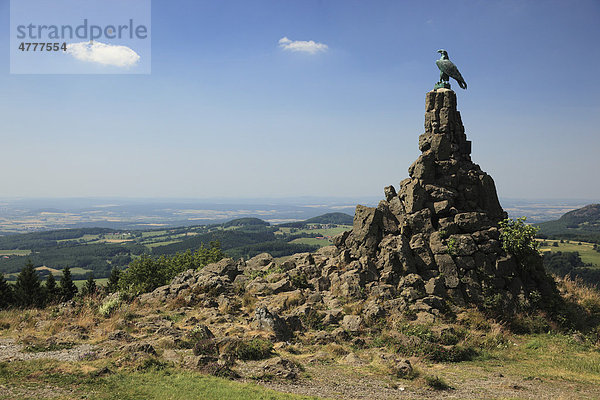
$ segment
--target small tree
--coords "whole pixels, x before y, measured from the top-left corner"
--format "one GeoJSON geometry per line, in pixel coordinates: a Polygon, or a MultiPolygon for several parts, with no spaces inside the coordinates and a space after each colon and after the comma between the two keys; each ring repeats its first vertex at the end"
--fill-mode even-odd
{"type": "Polygon", "coordinates": [[[0,309],[7,308],[12,305],[14,301],[13,294],[13,290],[12,285],[9,284],[4,277],[4,274],[0,273],[0,309]]]}
{"type": "Polygon", "coordinates": [[[96,293],[97,289],[96,283],[94,279],[93,274],[89,274],[88,278],[84,284],[81,294],[84,296],[92,295],[96,293]]]}
{"type": "Polygon", "coordinates": [[[198,269],[203,267],[210,263],[216,262],[225,257],[218,242],[211,242],[210,247],[207,248],[203,245],[193,253],[189,250],[183,253],[178,253],[172,256],[162,256],[158,258],[153,258],[147,255],[143,255],[139,258],[130,263],[128,269],[123,272],[119,280],[119,286],[120,290],[135,295],[151,291],[160,286],[168,284],[176,275],[189,269],[198,269]]]}
{"type": "Polygon", "coordinates": [[[65,267],[62,272],[62,276],[60,282],[60,295],[62,301],[69,301],[77,294],[78,290],[73,282],[71,273],[69,267],[65,267]]]}
{"type": "Polygon", "coordinates": [[[107,289],[108,293],[112,293],[118,291],[119,289],[119,281],[121,274],[121,270],[115,267],[111,270],[111,272],[107,284],[107,289]]]}
{"type": "Polygon", "coordinates": [[[46,301],[48,303],[53,303],[58,301],[60,296],[60,290],[57,285],[54,275],[50,273],[47,278],[45,282],[45,288],[44,286],[46,301]]]}
{"type": "Polygon", "coordinates": [[[23,307],[39,307],[44,305],[44,294],[38,274],[30,260],[27,263],[18,276],[14,289],[14,296],[16,305],[23,307]]]}
{"type": "Polygon", "coordinates": [[[532,254],[537,254],[538,242],[534,240],[539,228],[525,224],[526,217],[514,219],[506,219],[500,222],[502,246],[507,253],[513,254],[519,258],[526,257],[532,254]]]}

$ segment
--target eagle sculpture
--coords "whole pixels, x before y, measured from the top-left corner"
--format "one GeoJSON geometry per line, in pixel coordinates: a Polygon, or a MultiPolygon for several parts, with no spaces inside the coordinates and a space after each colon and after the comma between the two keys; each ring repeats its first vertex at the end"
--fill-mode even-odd
{"type": "Polygon", "coordinates": [[[460,73],[458,69],[449,59],[447,51],[441,49],[436,52],[441,53],[441,58],[436,61],[436,65],[437,65],[440,71],[440,80],[437,85],[443,86],[445,84],[449,85],[449,77],[454,78],[462,89],[467,89],[467,84],[460,73]]]}

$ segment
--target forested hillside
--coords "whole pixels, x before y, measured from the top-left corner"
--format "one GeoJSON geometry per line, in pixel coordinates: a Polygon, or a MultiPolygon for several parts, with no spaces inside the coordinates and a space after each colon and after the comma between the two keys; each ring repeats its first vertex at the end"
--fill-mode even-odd
{"type": "Polygon", "coordinates": [[[557,220],[540,223],[536,225],[540,228],[538,235],[540,238],[561,239],[578,240],[600,244],[600,204],[591,204],[579,209],[571,211],[565,214],[557,220]]]}
{"type": "MultiPolygon", "coordinates": [[[[313,251],[322,246],[330,244],[330,235],[346,229],[328,221],[324,231],[312,223],[310,229],[292,229],[273,226],[267,222],[256,218],[241,218],[221,224],[202,225],[176,228],[137,231],[133,230],[123,231],[102,228],[72,229],[11,235],[0,237],[0,273],[6,273],[9,280],[13,280],[29,259],[43,276],[51,273],[58,275],[63,268],[70,267],[75,279],[83,279],[91,272],[97,278],[107,277],[114,267],[124,269],[134,260],[143,254],[158,256],[193,250],[218,242],[221,248],[227,256],[247,259],[263,252],[269,252],[275,257],[282,257],[301,252],[313,251]]],[[[324,221],[342,220],[333,216],[324,216],[324,221]]]]}

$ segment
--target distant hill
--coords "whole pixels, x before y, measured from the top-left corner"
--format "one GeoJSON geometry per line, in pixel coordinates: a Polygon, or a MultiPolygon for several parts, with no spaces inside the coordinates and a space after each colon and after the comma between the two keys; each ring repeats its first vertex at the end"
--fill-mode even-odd
{"type": "Polygon", "coordinates": [[[302,221],[280,224],[279,227],[285,227],[302,228],[310,224],[325,224],[348,225],[352,225],[353,221],[353,216],[345,213],[336,212],[334,213],[328,213],[318,216],[302,221]]]}
{"type": "Polygon", "coordinates": [[[267,222],[258,218],[238,218],[240,219],[235,219],[222,224],[224,226],[222,227],[243,226],[257,226],[255,225],[263,226],[267,226],[271,225],[267,222]]]}
{"type": "Polygon", "coordinates": [[[542,238],[551,238],[577,240],[600,243],[600,204],[591,204],[584,207],[566,213],[557,220],[536,224],[540,229],[538,236],[542,238]]]}

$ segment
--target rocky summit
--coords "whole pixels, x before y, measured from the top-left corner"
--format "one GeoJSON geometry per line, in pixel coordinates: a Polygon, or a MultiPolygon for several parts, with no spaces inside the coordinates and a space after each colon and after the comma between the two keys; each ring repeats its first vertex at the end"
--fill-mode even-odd
{"type": "Polygon", "coordinates": [[[464,307],[493,307],[500,310],[516,310],[551,295],[554,287],[545,272],[539,256],[528,259],[526,264],[503,249],[498,223],[507,217],[498,200],[494,180],[471,160],[471,143],[467,138],[457,106],[456,94],[452,90],[439,89],[426,94],[425,132],[418,138],[421,154],[408,170],[410,177],[401,182],[397,191],[393,185],[384,189],[385,198],[374,208],[357,205],[352,229],[334,238],[334,246],[325,247],[314,253],[297,254],[283,262],[277,262],[268,254],[262,254],[246,261],[226,259],[197,271],[190,270],[175,278],[173,282],[141,297],[142,302],[176,300],[185,306],[196,305],[213,310],[211,320],[220,320],[222,333],[234,328],[241,305],[253,304],[254,315],[238,315],[250,321],[255,329],[272,332],[272,340],[285,341],[299,331],[318,330],[324,339],[359,332],[385,318],[396,315],[409,316],[423,323],[433,322],[448,312],[453,313],[464,307]],[[326,326],[335,329],[319,330],[326,326]]]}
{"type": "Polygon", "coordinates": [[[336,245],[351,263],[357,262],[357,270],[372,271],[376,278],[377,291],[386,297],[399,299],[408,310],[437,313],[437,305],[445,298],[455,305],[482,305],[487,297],[494,296],[496,301],[508,305],[527,304],[531,293],[535,292],[535,296],[549,295],[552,289],[539,259],[529,260],[530,266],[525,270],[520,267],[516,257],[505,252],[501,245],[498,223],[507,217],[499,202],[493,179],[471,160],[471,143],[467,138],[457,106],[456,94],[452,90],[438,89],[426,94],[425,132],[419,138],[419,148],[422,153],[409,169],[409,177],[401,182],[398,191],[391,185],[384,189],[385,197],[376,208],[357,206],[352,230],[336,238],[336,245]]]}

